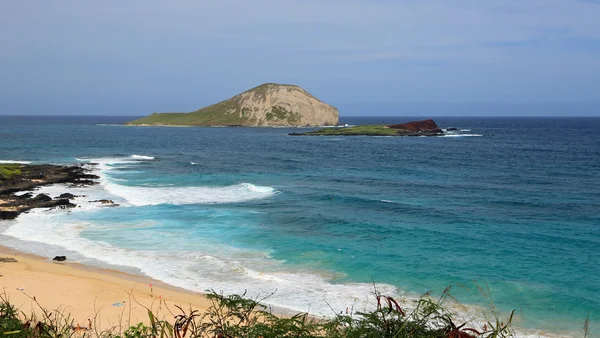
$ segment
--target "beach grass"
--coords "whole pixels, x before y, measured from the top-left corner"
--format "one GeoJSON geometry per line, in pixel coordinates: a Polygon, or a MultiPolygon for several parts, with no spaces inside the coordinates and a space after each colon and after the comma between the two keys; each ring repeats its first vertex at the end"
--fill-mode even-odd
{"type": "Polygon", "coordinates": [[[243,295],[226,295],[209,290],[207,296],[211,304],[206,311],[186,310],[178,306],[171,313],[173,318],[165,319],[156,317],[152,310],[148,308],[148,321],[125,327],[115,327],[98,332],[94,328],[91,320],[88,327],[75,326],[68,313],[60,310],[49,311],[44,309],[33,299],[40,309],[37,315],[21,313],[8,299],[6,295],[0,296],[0,335],[7,337],[40,337],[65,338],[75,337],[130,338],[162,337],[167,338],[189,338],[262,337],[295,337],[346,338],[375,337],[468,338],[472,337],[501,338],[514,336],[511,326],[513,311],[506,320],[498,319],[485,323],[455,323],[455,317],[445,307],[447,300],[452,298],[448,287],[439,298],[433,298],[429,293],[414,301],[411,311],[400,305],[406,303],[378,293],[375,288],[377,307],[371,312],[356,312],[352,310],[329,319],[311,317],[306,312],[284,317],[275,315],[260,303],[266,299],[251,299],[243,295]]]}

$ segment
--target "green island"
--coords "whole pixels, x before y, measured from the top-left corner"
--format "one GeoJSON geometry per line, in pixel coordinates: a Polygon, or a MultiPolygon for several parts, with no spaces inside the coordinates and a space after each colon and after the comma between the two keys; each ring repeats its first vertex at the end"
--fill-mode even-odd
{"type": "Polygon", "coordinates": [[[387,125],[364,125],[348,127],[327,128],[323,128],[313,131],[301,133],[291,133],[288,135],[297,136],[439,136],[444,134],[444,133],[433,120],[425,120],[423,121],[415,121],[401,124],[387,125]]]}

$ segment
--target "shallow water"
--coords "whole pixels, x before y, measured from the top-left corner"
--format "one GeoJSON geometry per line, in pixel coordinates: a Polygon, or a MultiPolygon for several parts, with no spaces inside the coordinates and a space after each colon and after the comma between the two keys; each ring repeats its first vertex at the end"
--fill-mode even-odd
{"type": "MultiPolygon", "coordinates": [[[[353,306],[367,306],[374,279],[384,293],[414,296],[434,289],[438,294],[449,284],[455,285],[454,292],[464,304],[485,304],[475,285],[488,286],[495,304],[503,314],[516,307],[518,326],[557,333],[578,335],[589,310],[593,323],[600,312],[600,163],[600,119],[518,119],[436,118],[440,127],[458,127],[464,130],[447,138],[350,137],[290,137],[286,134],[297,129],[120,127],[115,125],[131,118],[124,117],[0,117],[0,159],[52,163],[94,162],[102,184],[80,191],[79,208],[71,212],[32,212],[14,222],[2,222],[2,243],[40,254],[66,253],[83,262],[147,275],[175,285],[199,291],[210,289],[267,294],[276,291],[269,303],[325,315],[353,306]],[[101,207],[88,201],[106,197],[121,205],[116,208],[101,207]]],[[[411,118],[345,118],[344,124],[401,122],[411,118]]],[[[47,188],[50,194],[64,192],[65,188],[47,188]]]]}

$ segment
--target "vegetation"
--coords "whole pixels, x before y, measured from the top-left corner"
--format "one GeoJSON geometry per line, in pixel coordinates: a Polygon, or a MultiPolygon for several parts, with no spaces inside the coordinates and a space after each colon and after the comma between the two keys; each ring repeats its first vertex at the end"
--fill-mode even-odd
{"type": "Polygon", "coordinates": [[[21,165],[19,164],[0,164],[0,179],[8,180],[21,175],[21,165]]]}
{"type": "Polygon", "coordinates": [[[250,119],[245,115],[249,115],[250,111],[249,109],[244,110],[240,108],[238,99],[234,98],[203,108],[191,113],[155,113],[151,115],[128,123],[132,125],[188,125],[193,126],[224,125],[242,125],[250,119]]]}
{"type": "Polygon", "coordinates": [[[85,327],[74,326],[74,321],[60,310],[48,311],[40,307],[42,316],[20,314],[4,295],[0,300],[0,334],[9,337],[45,337],[59,338],[78,337],[129,338],[164,337],[184,338],[253,337],[257,338],[278,337],[292,337],[353,338],[366,337],[463,338],[481,337],[490,338],[500,338],[513,336],[510,326],[513,312],[504,322],[498,318],[483,324],[474,323],[475,327],[469,327],[465,324],[457,325],[452,314],[443,307],[452,298],[448,287],[439,299],[433,299],[428,293],[412,304],[413,310],[409,311],[393,298],[381,295],[376,290],[377,308],[370,312],[356,312],[352,310],[345,314],[339,314],[331,319],[318,319],[302,313],[289,317],[279,317],[266,310],[259,300],[246,298],[244,294],[227,296],[211,291],[207,296],[212,304],[204,314],[193,310],[186,311],[179,307],[171,320],[160,319],[148,308],[148,323],[141,323],[124,328],[118,327],[103,331],[95,330],[91,322],[85,327]]]}
{"type": "Polygon", "coordinates": [[[299,121],[301,117],[299,113],[287,110],[286,108],[281,106],[276,105],[271,107],[271,111],[266,113],[266,120],[269,121],[276,119],[277,120],[286,120],[290,123],[293,123],[299,121]]]}

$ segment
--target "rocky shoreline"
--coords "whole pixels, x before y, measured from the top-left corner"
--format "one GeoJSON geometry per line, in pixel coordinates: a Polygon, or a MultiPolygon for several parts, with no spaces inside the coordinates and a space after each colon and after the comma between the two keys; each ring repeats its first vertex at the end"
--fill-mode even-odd
{"type": "Polygon", "coordinates": [[[77,206],[70,201],[76,197],[69,193],[65,193],[55,198],[42,194],[30,193],[40,187],[55,184],[65,184],[73,186],[89,186],[97,184],[98,176],[91,174],[89,169],[81,165],[69,166],[65,166],[45,164],[36,165],[28,164],[2,164],[0,167],[0,220],[14,219],[22,213],[35,208],[71,208],[77,206]],[[18,194],[25,191],[26,193],[18,194]]]}

